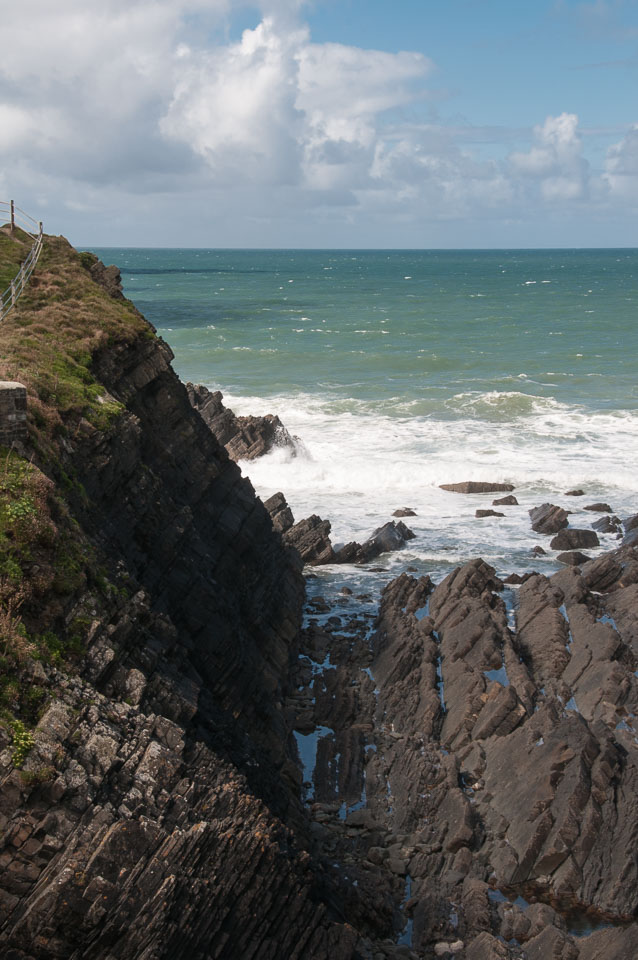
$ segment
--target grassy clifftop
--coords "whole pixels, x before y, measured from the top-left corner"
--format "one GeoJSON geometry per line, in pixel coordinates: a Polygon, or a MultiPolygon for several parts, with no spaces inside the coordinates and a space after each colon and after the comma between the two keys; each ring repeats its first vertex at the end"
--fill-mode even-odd
{"type": "MultiPolygon", "coordinates": [[[[21,381],[27,388],[29,439],[17,449],[0,448],[0,718],[15,731],[33,724],[54,692],[36,664],[67,670],[82,653],[91,617],[73,609],[78,597],[88,590],[97,606],[114,590],[106,571],[99,566],[94,550],[74,520],[71,504],[84,496],[67,449],[72,439],[87,430],[107,431],[124,407],[108,394],[92,373],[93,357],[108,346],[154,336],[151,328],[129,301],[114,298],[90,275],[97,258],[76,252],[63,237],[46,237],[39,265],[15,308],[0,322],[0,379],[21,381]]],[[[28,252],[31,240],[18,231],[13,238],[0,230],[0,288],[5,289],[28,252]]]]}

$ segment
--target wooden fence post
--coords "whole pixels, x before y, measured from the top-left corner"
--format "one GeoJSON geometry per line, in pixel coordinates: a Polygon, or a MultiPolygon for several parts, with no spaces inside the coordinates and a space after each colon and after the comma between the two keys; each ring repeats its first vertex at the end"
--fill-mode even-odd
{"type": "Polygon", "coordinates": [[[13,236],[15,228],[15,215],[14,200],[10,200],[10,231],[13,236]]]}

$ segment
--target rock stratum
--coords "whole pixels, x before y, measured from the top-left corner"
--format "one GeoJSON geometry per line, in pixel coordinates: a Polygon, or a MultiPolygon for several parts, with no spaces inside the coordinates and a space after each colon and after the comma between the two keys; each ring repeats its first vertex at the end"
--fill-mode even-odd
{"type": "MultiPolygon", "coordinates": [[[[449,957],[465,960],[628,960],[638,954],[637,787],[638,554],[631,539],[612,554],[507,588],[481,559],[461,566],[439,584],[404,573],[387,586],[380,601],[345,589],[335,603],[313,590],[302,629],[304,589],[298,545],[318,562],[335,562],[327,522],[314,517],[295,525],[282,494],[263,505],[170,366],[171,352],[120,291],[117,271],[73,250],[62,238],[48,238],[33,284],[0,328],[0,376],[28,387],[29,437],[2,455],[0,498],[0,954],[8,960],[268,960],[372,960],[449,957]]],[[[352,563],[402,545],[410,532],[397,523],[350,547],[352,563]]]]}

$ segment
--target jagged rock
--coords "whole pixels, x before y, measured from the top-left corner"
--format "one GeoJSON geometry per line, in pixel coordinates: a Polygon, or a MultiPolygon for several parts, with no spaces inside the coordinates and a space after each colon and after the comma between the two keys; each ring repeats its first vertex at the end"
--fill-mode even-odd
{"type": "Polygon", "coordinates": [[[546,503],[538,507],[530,509],[529,513],[532,523],[532,529],[537,532],[545,534],[550,534],[555,533],[568,525],[568,512],[562,508],[548,503],[546,503]]]}
{"type": "Polygon", "coordinates": [[[599,546],[599,540],[597,534],[592,530],[571,528],[561,530],[550,542],[551,549],[564,551],[574,549],[589,548],[599,546]]]}
{"type": "Polygon", "coordinates": [[[594,512],[611,513],[612,509],[609,504],[598,502],[596,503],[587,505],[582,509],[594,512]]]}
{"type": "Polygon", "coordinates": [[[294,518],[291,510],[287,503],[283,493],[278,492],[263,503],[271,518],[274,529],[281,533],[288,531],[294,524],[294,518]]]}
{"type": "Polygon", "coordinates": [[[443,484],[439,484],[439,488],[447,491],[465,494],[484,493],[507,491],[511,491],[515,489],[514,485],[506,483],[497,483],[477,481],[468,481],[459,483],[443,484]]]}
{"type": "Polygon", "coordinates": [[[187,383],[186,387],[190,401],[220,444],[224,446],[231,460],[254,459],[265,454],[274,446],[283,446],[288,448],[295,454],[297,445],[277,416],[270,414],[258,417],[252,416],[236,416],[231,409],[224,406],[222,392],[211,392],[204,386],[187,383]]]}
{"type": "Polygon", "coordinates": [[[498,499],[493,500],[492,503],[493,506],[502,505],[518,505],[518,499],[513,495],[508,495],[508,496],[498,499]]]}
{"type": "Polygon", "coordinates": [[[395,510],[392,515],[399,518],[403,517],[407,517],[416,516],[416,511],[412,508],[405,507],[395,510]]]}
{"type": "Polygon", "coordinates": [[[592,524],[592,528],[598,532],[603,533],[618,533],[621,528],[621,524],[620,520],[616,515],[602,517],[593,523],[592,524]]]}
{"type": "Polygon", "coordinates": [[[592,558],[578,551],[562,552],[556,558],[557,560],[567,565],[581,565],[587,562],[592,558]]]}
{"type": "Polygon", "coordinates": [[[475,518],[498,517],[504,517],[505,514],[495,511],[491,509],[477,509],[475,513],[475,518]]]}
{"type": "Polygon", "coordinates": [[[330,563],[337,562],[329,536],[331,528],[330,522],[322,519],[317,515],[313,515],[300,521],[285,531],[283,535],[284,542],[297,550],[304,564],[313,566],[330,563]]]}
{"type": "Polygon", "coordinates": [[[97,258],[96,262],[91,266],[89,271],[93,279],[108,292],[109,295],[115,299],[124,300],[124,295],[121,280],[121,274],[119,268],[114,265],[107,266],[97,258]]]}
{"type": "Polygon", "coordinates": [[[526,582],[529,578],[537,575],[537,571],[529,571],[523,574],[513,573],[502,579],[504,584],[511,584],[518,585],[526,582]]]}

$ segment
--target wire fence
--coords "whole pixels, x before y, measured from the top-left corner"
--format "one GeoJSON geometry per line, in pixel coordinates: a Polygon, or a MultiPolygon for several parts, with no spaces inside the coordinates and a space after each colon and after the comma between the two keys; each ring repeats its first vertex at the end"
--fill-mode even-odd
{"type": "Polygon", "coordinates": [[[9,201],[0,201],[0,220],[5,222],[4,231],[12,235],[19,229],[34,241],[29,252],[16,275],[4,292],[0,293],[0,321],[12,309],[27,283],[36,265],[42,249],[43,241],[43,223],[35,220],[15,205],[14,200],[9,201]]]}

